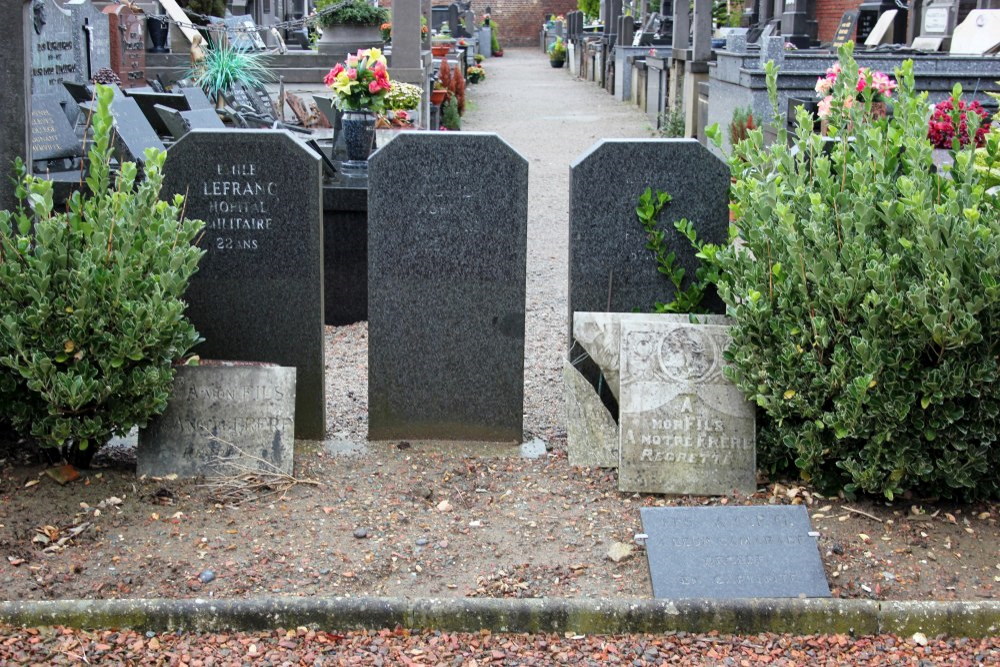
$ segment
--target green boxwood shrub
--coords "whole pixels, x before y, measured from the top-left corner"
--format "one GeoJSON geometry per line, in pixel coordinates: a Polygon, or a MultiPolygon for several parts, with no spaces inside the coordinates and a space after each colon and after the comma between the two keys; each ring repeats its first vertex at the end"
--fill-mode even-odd
{"type": "MultiPolygon", "coordinates": [[[[858,70],[849,45],[840,51],[841,73],[834,88],[829,138],[813,133],[813,119],[800,107],[790,148],[784,130],[765,148],[761,130],[751,130],[731,155],[736,242],[713,253],[719,270],[719,292],[736,322],[728,355],[731,379],[766,413],[773,439],[758,451],[765,468],[793,461],[803,477],[823,489],[883,494],[890,499],[907,490],[950,497],[997,497],[1000,493],[1000,265],[1000,224],[997,198],[986,193],[972,146],[954,151],[954,165],[948,173],[936,172],[927,135],[928,97],[915,91],[912,61],[907,61],[895,74],[899,84],[891,118],[877,118],[872,109],[871,85],[857,94],[858,70]]],[[[1000,163],[1000,139],[992,132],[985,154],[987,163],[1000,163]]],[[[767,67],[771,102],[776,107],[776,68],[767,67]]],[[[721,146],[719,128],[713,128],[713,140],[721,146]]]]}
{"type": "Polygon", "coordinates": [[[204,226],[201,221],[182,219],[183,196],[159,201],[166,153],[147,150],[143,181],[137,184],[137,167],[124,162],[115,176],[111,173],[112,88],[98,86],[98,108],[93,117],[94,143],[89,155],[88,195],[74,192],[65,212],[54,212],[52,182],[31,177],[19,162],[18,210],[0,212],[0,402],[14,427],[23,435],[30,435],[44,446],[61,448],[71,462],[86,466],[92,453],[113,434],[123,435],[165,408],[174,375],[173,366],[201,339],[185,316],[182,296],[203,252],[191,244],[204,226]]]}
{"type": "Polygon", "coordinates": [[[387,9],[374,6],[366,0],[316,0],[316,11],[321,12],[331,7],[338,7],[320,16],[320,24],[325,27],[338,25],[377,26],[389,21],[389,13],[387,9]]]}

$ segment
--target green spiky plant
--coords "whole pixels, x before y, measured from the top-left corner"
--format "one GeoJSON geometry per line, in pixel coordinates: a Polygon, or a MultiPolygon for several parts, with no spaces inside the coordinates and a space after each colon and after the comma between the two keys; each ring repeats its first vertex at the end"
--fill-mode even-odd
{"type": "Polygon", "coordinates": [[[251,86],[259,86],[274,78],[267,65],[269,57],[265,54],[237,49],[226,42],[221,42],[207,50],[205,59],[197,66],[191,69],[187,75],[195,81],[213,100],[228,91],[238,82],[251,86]]]}
{"type": "Polygon", "coordinates": [[[89,154],[88,195],[76,190],[64,212],[53,209],[53,182],[31,176],[23,162],[17,160],[19,206],[13,211],[0,211],[0,402],[5,416],[22,436],[29,436],[51,451],[58,450],[72,463],[86,468],[94,452],[112,435],[122,435],[166,408],[174,375],[173,363],[181,360],[201,338],[185,315],[184,293],[204,251],[192,245],[205,223],[183,218],[183,196],[160,201],[166,152],[148,148],[141,183],[135,163],[123,162],[117,174],[111,172],[112,88],[99,85],[93,123],[94,141],[89,154]]]}

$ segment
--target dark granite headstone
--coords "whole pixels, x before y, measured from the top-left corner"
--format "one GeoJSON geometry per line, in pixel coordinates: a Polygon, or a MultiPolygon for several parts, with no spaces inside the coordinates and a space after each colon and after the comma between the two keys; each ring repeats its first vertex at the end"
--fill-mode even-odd
{"type": "Polygon", "coordinates": [[[187,99],[188,105],[191,110],[204,109],[214,109],[215,106],[200,87],[185,87],[178,90],[187,99]]]}
{"type": "Polygon", "coordinates": [[[523,434],[523,381],[528,163],[497,135],[481,133],[403,133],[376,152],[369,160],[369,438],[375,441],[398,438],[519,442],[523,434]]]}
{"type": "Polygon", "coordinates": [[[135,100],[130,97],[121,96],[114,99],[112,103],[111,110],[114,121],[114,146],[117,157],[121,160],[133,161],[140,164],[145,161],[144,153],[147,148],[155,148],[159,150],[165,150],[165,146],[151,126],[135,100]]]}
{"type": "Polygon", "coordinates": [[[832,41],[832,47],[838,47],[843,45],[848,41],[853,39],[855,30],[858,21],[859,13],[857,9],[844,12],[832,41]]]}
{"type": "Polygon", "coordinates": [[[108,15],[111,34],[111,68],[120,78],[122,88],[142,87],[146,85],[145,67],[145,22],[126,5],[108,5],[103,12],[108,15]]]}
{"type": "Polygon", "coordinates": [[[91,0],[70,0],[63,5],[72,14],[75,28],[74,33],[74,47],[77,53],[76,60],[80,63],[85,80],[91,80],[96,72],[103,68],[109,68],[111,64],[111,36],[108,16],[92,4],[91,0]]]}
{"type": "Polygon", "coordinates": [[[126,94],[135,100],[149,123],[158,134],[163,135],[167,134],[168,130],[154,108],[157,104],[180,111],[189,110],[189,105],[186,97],[179,93],[161,93],[150,91],[127,90],[126,94]]]}
{"type": "MultiPolygon", "coordinates": [[[[669,193],[673,199],[661,215],[660,228],[666,230],[666,240],[689,276],[694,274],[699,264],[690,243],[673,229],[672,221],[685,218],[693,223],[701,240],[713,243],[725,243],[728,229],[728,192],[730,181],[728,166],[694,139],[602,140],[570,166],[569,250],[569,332],[574,311],[629,312],[649,312],[657,301],[670,301],[673,287],[657,269],[655,257],[646,247],[647,238],[635,212],[640,196],[647,187],[669,193]]],[[[713,304],[721,311],[721,304],[716,300],[713,304]]]]}
{"type": "Polygon", "coordinates": [[[222,363],[200,366],[185,366],[177,369],[170,400],[165,411],[140,430],[137,452],[137,471],[139,475],[161,476],[176,474],[182,477],[240,474],[254,470],[292,474],[293,464],[296,369],[271,365],[222,363]]]}
{"type": "Polygon", "coordinates": [[[164,194],[187,193],[186,215],[207,221],[201,244],[207,251],[187,291],[188,315],[205,340],[196,350],[205,358],[270,362],[297,368],[296,437],[322,440],[325,432],[321,169],[320,158],[285,131],[192,130],[168,150],[164,194]]]}
{"type": "Polygon", "coordinates": [[[32,91],[33,95],[54,95],[61,101],[69,101],[70,97],[62,85],[63,80],[84,82],[86,77],[85,68],[86,64],[77,60],[78,53],[76,47],[78,37],[71,13],[61,7],[53,0],[33,0],[31,7],[31,41],[32,91]]]}
{"type": "Polygon", "coordinates": [[[682,507],[640,508],[643,531],[647,534],[646,548],[654,597],[672,599],[700,598],[713,599],[800,597],[829,597],[830,593],[816,541],[816,533],[812,534],[806,507],[798,506],[682,507]]]}
{"type": "Polygon", "coordinates": [[[31,148],[33,161],[82,156],[82,142],[75,134],[57,97],[51,94],[33,96],[31,112],[31,148]]]}
{"type": "Polygon", "coordinates": [[[185,111],[181,111],[160,105],[155,105],[154,109],[160,118],[161,122],[167,127],[169,133],[175,141],[179,139],[192,129],[206,129],[210,130],[225,129],[225,125],[214,109],[201,109],[185,111]]]}

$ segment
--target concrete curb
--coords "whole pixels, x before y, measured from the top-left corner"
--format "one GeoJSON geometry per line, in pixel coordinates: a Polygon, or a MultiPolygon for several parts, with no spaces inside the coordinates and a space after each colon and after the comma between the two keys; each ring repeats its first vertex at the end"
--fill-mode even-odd
{"type": "Polygon", "coordinates": [[[379,598],[280,598],[236,599],[145,599],[0,602],[0,623],[17,626],[62,625],[81,628],[127,627],[138,630],[207,632],[316,626],[328,630],[371,630],[399,626],[412,629],[435,629],[447,631],[540,632],[595,634],[654,633],[673,631],[749,634],[765,632],[800,634],[842,633],[856,635],[891,633],[907,636],[919,630],[929,636],[940,635],[980,637],[1000,634],[1000,602],[885,602],[843,599],[676,600],[543,598],[531,599],[462,598],[425,599],[379,598]]]}

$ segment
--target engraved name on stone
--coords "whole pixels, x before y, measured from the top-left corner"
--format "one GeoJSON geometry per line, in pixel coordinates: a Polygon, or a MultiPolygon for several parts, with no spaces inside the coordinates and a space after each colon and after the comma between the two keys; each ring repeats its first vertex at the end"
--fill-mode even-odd
{"type": "Polygon", "coordinates": [[[277,182],[260,180],[256,164],[226,164],[220,163],[215,166],[216,179],[203,181],[201,194],[209,201],[209,214],[206,221],[206,229],[211,238],[210,247],[219,251],[256,251],[260,249],[268,232],[273,231],[271,212],[280,198],[277,182]]]}

